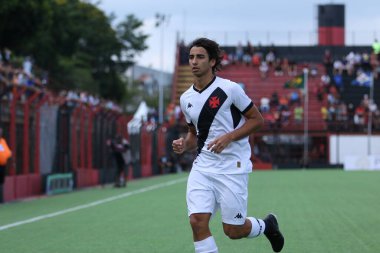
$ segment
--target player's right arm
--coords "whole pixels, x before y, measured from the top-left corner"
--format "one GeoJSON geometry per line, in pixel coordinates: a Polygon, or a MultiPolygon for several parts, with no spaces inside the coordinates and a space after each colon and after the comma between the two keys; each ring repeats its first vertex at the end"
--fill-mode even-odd
{"type": "Polygon", "coordinates": [[[190,151],[196,149],[197,145],[197,139],[196,130],[194,126],[189,126],[189,129],[187,134],[185,138],[182,138],[182,137],[173,141],[172,145],[174,153],[181,154],[186,151],[190,151]]]}

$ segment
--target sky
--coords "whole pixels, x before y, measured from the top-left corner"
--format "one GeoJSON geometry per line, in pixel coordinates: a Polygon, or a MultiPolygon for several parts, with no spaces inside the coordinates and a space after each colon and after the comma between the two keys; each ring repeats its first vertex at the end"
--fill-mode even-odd
{"type": "Polygon", "coordinates": [[[181,39],[188,43],[199,37],[206,37],[216,40],[221,46],[234,45],[240,42],[244,45],[249,41],[254,45],[260,43],[264,45],[316,45],[318,39],[317,34],[318,20],[317,6],[321,4],[345,4],[345,37],[346,45],[370,45],[376,37],[380,40],[380,0],[317,1],[313,0],[265,0],[261,1],[253,0],[193,0],[189,1],[175,0],[101,0],[96,3],[108,16],[112,13],[116,16],[114,24],[118,23],[131,13],[143,22],[142,32],[150,35],[147,41],[148,49],[136,57],[137,64],[145,67],[149,67],[167,72],[174,72],[175,51],[177,38],[181,39]],[[157,13],[166,16],[165,22],[159,27],[155,27],[157,13]]]}

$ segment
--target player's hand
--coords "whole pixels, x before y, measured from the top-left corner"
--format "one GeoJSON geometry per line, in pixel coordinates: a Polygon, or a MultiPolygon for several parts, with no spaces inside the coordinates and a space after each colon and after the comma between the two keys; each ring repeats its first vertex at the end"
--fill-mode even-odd
{"type": "Polygon", "coordinates": [[[207,149],[211,151],[212,152],[220,154],[232,141],[231,137],[229,134],[225,134],[223,135],[218,137],[212,141],[207,145],[207,149]]]}
{"type": "Polygon", "coordinates": [[[180,138],[175,140],[172,142],[173,151],[178,154],[182,154],[185,151],[184,138],[180,138]]]}

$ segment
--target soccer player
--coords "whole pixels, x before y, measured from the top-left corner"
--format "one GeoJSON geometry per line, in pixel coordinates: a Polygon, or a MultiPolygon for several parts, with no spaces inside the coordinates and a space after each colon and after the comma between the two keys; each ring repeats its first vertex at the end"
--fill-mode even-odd
{"type": "Polygon", "coordinates": [[[184,114],[189,127],[186,137],[174,140],[172,144],[174,152],[180,154],[186,151],[197,149],[198,154],[193,163],[187,185],[187,199],[188,213],[193,233],[195,253],[216,253],[218,249],[209,227],[209,222],[212,215],[220,208],[224,232],[230,239],[251,238],[264,234],[269,240],[274,251],[280,253],[284,244],[284,238],[279,229],[277,219],[274,214],[270,214],[264,219],[259,219],[252,217],[247,217],[248,181],[249,174],[252,170],[252,164],[250,160],[251,152],[250,146],[248,141],[249,135],[260,129],[263,124],[263,119],[257,108],[239,85],[229,80],[223,79],[214,75],[221,67],[221,51],[217,42],[204,38],[199,38],[192,42],[189,48],[189,61],[194,79],[193,85],[181,95],[180,102],[181,109],[184,114]]]}

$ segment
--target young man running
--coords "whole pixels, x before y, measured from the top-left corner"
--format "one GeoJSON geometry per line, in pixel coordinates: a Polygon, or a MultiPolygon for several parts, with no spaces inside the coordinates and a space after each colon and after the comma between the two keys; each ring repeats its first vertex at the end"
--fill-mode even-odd
{"type": "Polygon", "coordinates": [[[218,249],[209,227],[209,222],[212,215],[220,208],[224,232],[230,239],[251,238],[264,234],[269,240],[274,251],[280,253],[284,244],[284,238],[280,232],[276,216],[270,213],[265,219],[259,219],[252,217],[247,217],[248,181],[249,174],[252,170],[252,164],[250,160],[251,151],[248,139],[249,135],[260,129],[263,124],[263,119],[257,108],[239,85],[229,80],[220,78],[215,75],[216,71],[220,70],[221,62],[221,50],[216,42],[205,38],[201,38],[191,42],[189,54],[189,62],[194,78],[194,84],[180,97],[180,105],[189,127],[187,136],[173,141],[173,151],[180,154],[186,151],[197,149],[198,154],[194,161],[187,183],[187,200],[188,212],[193,233],[194,244],[196,253],[217,253],[218,249]]]}

